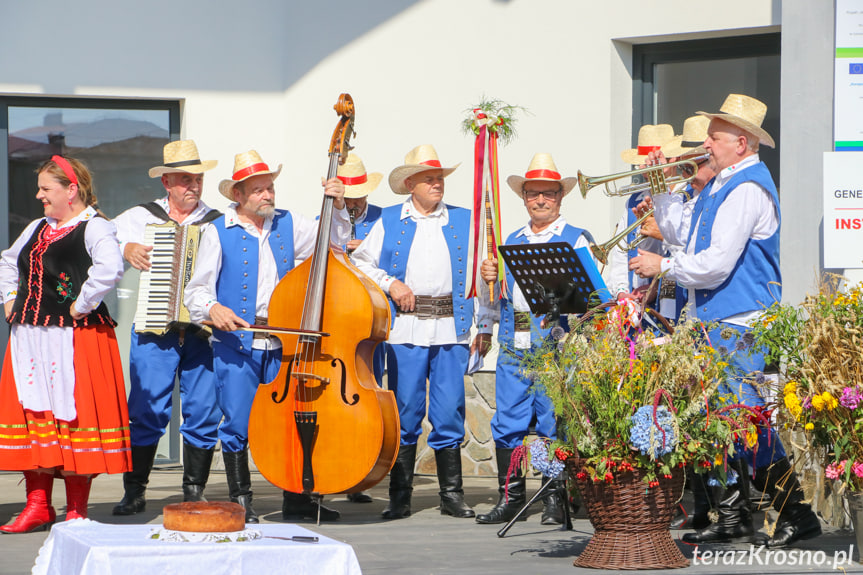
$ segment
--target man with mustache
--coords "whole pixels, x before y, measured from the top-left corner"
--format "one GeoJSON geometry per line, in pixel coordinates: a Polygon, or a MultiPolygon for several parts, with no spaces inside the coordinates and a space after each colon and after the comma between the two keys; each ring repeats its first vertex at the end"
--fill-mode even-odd
{"type": "MultiPolygon", "coordinates": [[[[219,434],[231,500],[242,504],[246,510],[246,523],[258,523],[258,518],[253,508],[248,455],[248,422],[258,383],[272,381],[278,373],[281,359],[281,342],[277,338],[241,330],[254,324],[266,324],[270,298],[278,281],[299,262],[311,256],[315,248],[318,223],[292,211],[274,209],[274,181],[281,171],[281,165],[273,171],[254,150],[235,155],[233,177],[219,183],[219,193],[233,201],[222,216],[206,226],[202,235],[197,268],[186,289],[185,302],[194,321],[210,320],[214,323],[213,346],[217,402],[224,415],[219,434]]],[[[350,226],[344,200],[345,185],[335,177],[324,183],[324,193],[334,198],[334,217],[329,241],[337,246],[345,245],[349,236],[350,226]]],[[[284,492],[283,517],[289,519],[318,517],[318,505],[307,495],[284,492]]],[[[339,519],[339,512],[320,506],[321,520],[339,519]]]]}
{"type": "MultiPolygon", "coordinates": [[[[138,333],[133,325],[130,343],[130,378],[129,407],[133,470],[124,474],[124,496],[113,510],[113,515],[131,515],[144,510],[146,487],[159,442],[171,418],[172,396],[175,379],[179,379],[182,416],[180,431],[183,437],[183,501],[202,501],[218,436],[217,429],[222,416],[213,399],[215,384],[212,365],[212,350],[208,341],[198,337],[185,337],[195,329],[185,328],[160,335],[144,332],[138,333]]],[[[114,219],[122,255],[134,268],[144,271],[151,268],[150,253],[153,247],[143,244],[146,225],[172,222],[178,226],[201,224],[222,215],[201,201],[204,173],[217,165],[217,161],[201,161],[193,140],[181,140],[165,144],[163,152],[163,165],[149,169],[150,178],[159,178],[166,194],[163,198],[128,209],[114,219]]]]}

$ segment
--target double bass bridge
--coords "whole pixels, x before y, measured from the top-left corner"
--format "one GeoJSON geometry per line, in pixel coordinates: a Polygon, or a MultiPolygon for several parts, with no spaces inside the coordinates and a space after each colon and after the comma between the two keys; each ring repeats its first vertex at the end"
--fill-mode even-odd
{"type": "Polygon", "coordinates": [[[313,373],[295,372],[291,375],[302,383],[306,383],[308,381],[318,381],[327,386],[330,382],[330,378],[319,375],[313,373]]]}

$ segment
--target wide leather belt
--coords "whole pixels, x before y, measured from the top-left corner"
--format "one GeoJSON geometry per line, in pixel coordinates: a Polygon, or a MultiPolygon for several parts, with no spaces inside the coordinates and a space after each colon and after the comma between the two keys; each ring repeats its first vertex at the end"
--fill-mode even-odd
{"type": "Polygon", "coordinates": [[[531,332],[531,313],[528,311],[514,311],[514,332],[531,332]]]}
{"type": "MultiPolygon", "coordinates": [[[[265,332],[254,332],[253,339],[268,339],[270,336],[270,334],[265,332]]],[[[255,319],[255,325],[267,325],[268,318],[264,317],[256,316],[255,319]]]]}
{"type": "Polygon", "coordinates": [[[398,314],[411,315],[415,315],[419,319],[429,319],[449,317],[453,317],[453,304],[451,295],[443,296],[421,296],[417,295],[415,298],[415,304],[414,311],[409,311],[398,310],[398,314]]]}

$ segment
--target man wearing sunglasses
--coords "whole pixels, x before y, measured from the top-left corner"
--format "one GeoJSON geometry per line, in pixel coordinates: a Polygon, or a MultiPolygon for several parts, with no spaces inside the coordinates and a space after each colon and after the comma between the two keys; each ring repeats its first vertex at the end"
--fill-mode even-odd
{"type": "MultiPolygon", "coordinates": [[[[539,318],[532,317],[526,299],[507,269],[507,283],[510,291],[501,299],[494,297],[495,305],[489,304],[489,293],[477,298],[480,306],[477,316],[478,333],[471,347],[471,353],[478,352],[484,356],[490,348],[493,323],[499,321],[498,339],[500,346],[496,369],[496,412],[491,421],[491,429],[495,443],[500,499],[488,513],[477,515],[476,522],[486,524],[506,523],[516,515],[526,501],[525,477],[517,470],[513,477],[508,477],[511,457],[515,447],[519,446],[527,434],[532,418],[536,417],[536,432],[539,437],[556,438],[556,423],[551,402],[540,389],[532,389],[531,381],[522,374],[519,359],[527,353],[540,347],[551,332],[551,327],[541,328],[539,318]]],[[[562,178],[549,154],[535,154],[524,177],[511,175],[506,181],[514,192],[522,198],[529,217],[529,223],[508,237],[505,244],[534,244],[565,241],[576,248],[589,246],[593,237],[585,230],[569,225],[560,214],[562,200],[576,185],[577,177],[562,178]]],[[[549,494],[544,499],[541,523],[547,525],[564,523],[564,502],[559,496],[562,480],[552,479],[555,484],[549,487],[549,494]]],[[[480,267],[484,282],[494,282],[498,276],[498,259],[485,259],[480,267]]],[[[551,479],[543,477],[544,483],[551,479]]]]}

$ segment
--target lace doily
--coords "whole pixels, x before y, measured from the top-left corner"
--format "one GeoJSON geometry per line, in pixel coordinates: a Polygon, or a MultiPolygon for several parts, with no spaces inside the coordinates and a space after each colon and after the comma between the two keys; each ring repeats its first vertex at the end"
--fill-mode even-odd
{"type": "Polygon", "coordinates": [[[232,532],[190,532],[170,530],[159,527],[150,531],[148,538],[162,541],[173,542],[216,543],[240,542],[253,540],[262,538],[261,531],[248,528],[240,531],[232,532]]]}

